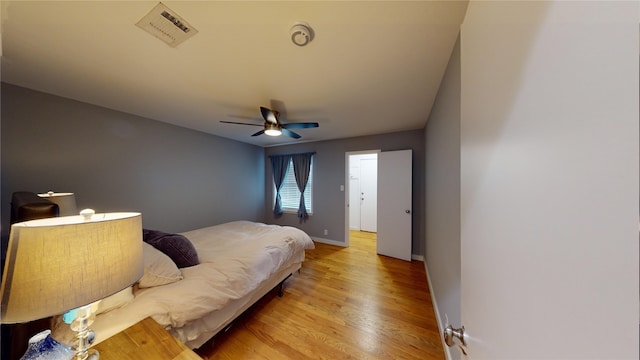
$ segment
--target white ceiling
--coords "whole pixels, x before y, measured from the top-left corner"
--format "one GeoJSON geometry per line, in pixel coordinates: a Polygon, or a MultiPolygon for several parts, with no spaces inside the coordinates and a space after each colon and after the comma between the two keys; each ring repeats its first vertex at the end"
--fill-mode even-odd
{"type": "Polygon", "coordinates": [[[156,5],[157,1],[2,1],[2,48],[1,81],[262,146],[341,138],[424,128],[465,13],[468,1],[166,1],[162,2],[199,31],[196,35],[173,48],[134,25],[156,5]],[[285,114],[283,121],[317,121],[320,128],[296,130],[303,137],[299,141],[287,137],[249,136],[260,127],[224,124],[219,120],[262,123],[258,106],[271,107],[285,114]],[[304,48],[291,43],[289,30],[296,21],[306,21],[315,31],[315,39],[304,48]]]}

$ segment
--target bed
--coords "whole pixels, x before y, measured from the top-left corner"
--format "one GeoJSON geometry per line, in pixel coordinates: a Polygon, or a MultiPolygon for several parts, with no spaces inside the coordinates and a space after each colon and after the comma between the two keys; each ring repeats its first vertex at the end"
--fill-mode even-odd
{"type": "Polygon", "coordinates": [[[236,221],[181,233],[194,247],[199,264],[182,268],[168,262],[166,254],[144,241],[145,274],[138,284],[102,301],[95,321],[91,327],[96,331],[96,344],[147,317],[151,317],[191,348],[197,348],[226,327],[239,315],[268,292],[279,286],[290,276],[300,269],[305,257],[305,250],[314,248],[314,244],[308,235],[297,228],[244,221],[236,221]]]}

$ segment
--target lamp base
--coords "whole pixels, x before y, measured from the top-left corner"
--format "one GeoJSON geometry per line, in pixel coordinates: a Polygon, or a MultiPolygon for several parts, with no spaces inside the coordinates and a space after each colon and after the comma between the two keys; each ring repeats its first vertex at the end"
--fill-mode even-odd
{"type": "Polygon", "coordinates": [[[95,319],[95,315],[92,310],[92,304],[87,305],[83,306],[76,309],[76,316],[70,325],[71,329],[75,331],[76,335],[74,339],[73,350],[75,350],[75,355],[74,360],[99,360],[99,352],[90,348],[95,339],[95,332],[89,328],[95,319]]]}
{"type": "Polygon", "coordinates": [[[86,354],[82,355],[76,354],[76,356],[74,356],[72,360],[99,360],[99,353],[98,351],[93,349],[89,349],[86,354]]]}

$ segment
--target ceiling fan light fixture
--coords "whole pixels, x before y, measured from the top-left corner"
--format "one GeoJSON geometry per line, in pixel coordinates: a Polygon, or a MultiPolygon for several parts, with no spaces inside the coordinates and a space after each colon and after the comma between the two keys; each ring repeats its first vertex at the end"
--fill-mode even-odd
{"type": "Polygon", "coordinates": [[[281,131],[276,129],[272,129],[274,130],[266,130],[265,133],[266,135],[273,136],[279,136],[281,135],[281,131]]]}
{"type": "Polygon", "coordinates": [[[279,136],[283,133],[282,132],[278,124],[268,122],[266,123],[265,124],[265,129],[264,133],[267,135],[272,136],[279,136]]]}

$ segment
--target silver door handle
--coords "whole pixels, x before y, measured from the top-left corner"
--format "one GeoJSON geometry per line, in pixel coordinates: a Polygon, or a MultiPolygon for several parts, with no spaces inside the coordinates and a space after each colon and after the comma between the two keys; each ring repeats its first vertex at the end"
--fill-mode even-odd
{"type": "Polygon", "coordinates": [[[444,335],[445,343],[450,347],[454,346],[455,344],[454,338],[456,338],[460,341],[463,346],[466,346],[464,335],[465,329],[463,325],[461,328],[455,329],[450,325],[449,324],[444,331],[444,335]]]}
{"type": "Polygon", "coordinates": [[[409,214],[412,212],[408,209],[404,211],[406,212],[405,213],[409,214]]]}

